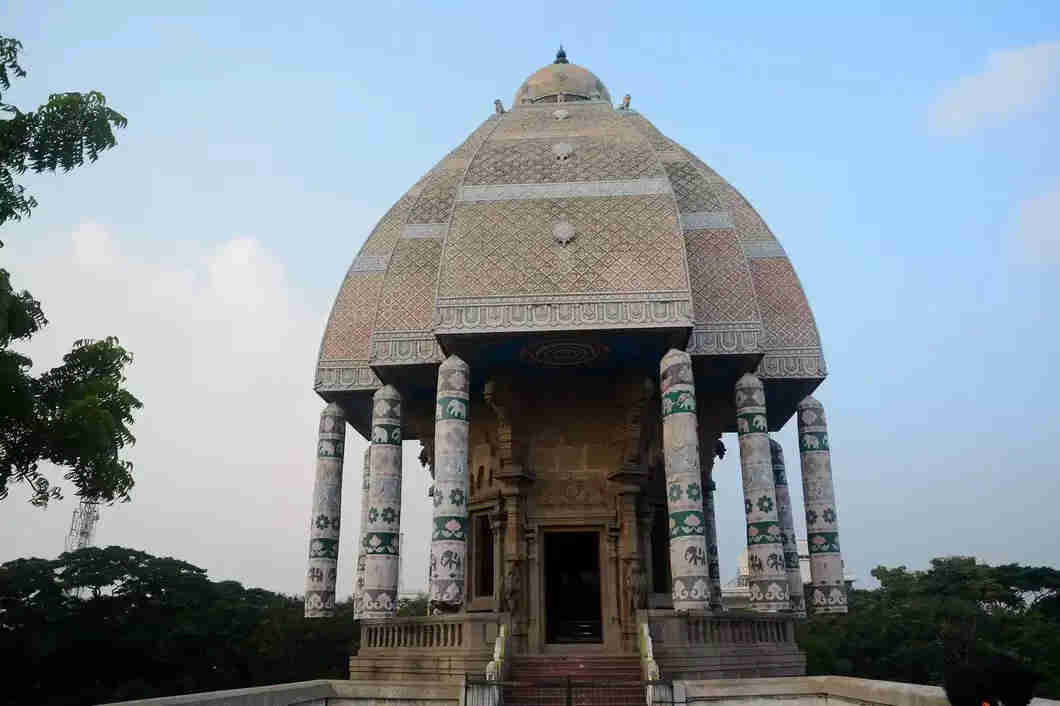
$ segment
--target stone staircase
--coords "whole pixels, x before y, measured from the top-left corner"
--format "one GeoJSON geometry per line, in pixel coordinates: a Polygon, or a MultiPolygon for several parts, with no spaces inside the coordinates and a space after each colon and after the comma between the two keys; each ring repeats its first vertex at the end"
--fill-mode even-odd
{"type": "Polygon", "coordinates": [[[617,656],[561,654],[514,657],[511,661],[508,686],[504,688],[504,706],[584,706],[643,706],[645,697],[644,688],[639,685],[641,678],[640,662],[638,656],[617,656]]]}

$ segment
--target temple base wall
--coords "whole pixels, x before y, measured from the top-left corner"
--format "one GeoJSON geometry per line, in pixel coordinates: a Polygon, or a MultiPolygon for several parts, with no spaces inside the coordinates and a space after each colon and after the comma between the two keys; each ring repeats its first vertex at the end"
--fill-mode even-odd
{"type": "Polygon", "coordinates": [[[638,612],[639,620],[648,624],[653,643],[655,659],[663,679],[712,679],[801,676],[805,674],[806,658],[794,640],[795,619],[789,616],[749,613],[676,612],[671,610],[647,610],[638,612]]]}
{"type": "Polygon", "coordinates": [[[361,621],[360,648],[350,659],[350,679],[355,681],[402,682],[421,680],[440,683],[460,683],[468,673],[484,675],[486,666],[492,657],[495,642],[501,625],[509,622],[506,614],[468,614],[384,619],[365,619],[361,621]]]}

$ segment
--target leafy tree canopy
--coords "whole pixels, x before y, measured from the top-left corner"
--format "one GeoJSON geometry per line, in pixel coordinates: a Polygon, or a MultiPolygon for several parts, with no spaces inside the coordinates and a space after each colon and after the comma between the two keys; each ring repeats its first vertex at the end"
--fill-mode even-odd
{"type": "Polygon", "coordinates": [[[1048,678],[1039,688],[1039,695],[1060,698],[1060,571],[1049,567],[1031,567],[1014,564],[990,566],[967,556],[934,559],[927,571],[911,571],[904,567],[877,567],[871,574],[881,583],[877,590],[852,590],[849,614],[813,616],[799,628],[799,643],[807,653],[808,674],[844,674],[867,678],[941,685],[947,664],[967,663],[975,655],[1001,654],[1016,657],[1048,678]]]}
{"type": "MultiPolygon", "coordinates": [[[[9,271],[0,268],[0,499],[6,498],[11,483],[23,483],[31,490],[31,502],[41,506],[62,493],[40,470],[42,460],[66,469],[65,478],[73,484],[79,496],[107,502],[128,499],[133,483],[132,464],[120,456],[124,447],[135,442],[130,429],[132,414],[142,403],[124,388],[124,370],[133,358],[114,337],[76,341],[61,365],[36,376],[30,375],[31,359],[8,348],[12,343],[26,341],[48,323],[41,305],[28,291],[14,289],[9,271]]],[[[28,170],[39,172],[67,171],[97,159],[100,153],[116,145],[113,129],[126,126],[126,118],[106,106],[105,96],[97,92],[53,94],[44,106],[26,112],[5,101],[12,79],[27,75],[19,63],[20,42],[0,36],[0,113],[8,116],[0,121],[0,224],[28,216],[37,203],[14,179],[28,170]]]]}
{"type": "Polygon", "coordinates": [[[115,128],[124,128],[128,122],[124,116],[107,106],[104,95],[96,91],[51,94],[47,103],[33,111],[24,111],[4,100],[13,78],[25,78],[26,72],[18,62],[22,46],[17,39],[0,37],[0,111],[10,116],[0,123],[0,224],[28,216],[37,203],[13,178],[30,170],[38,173],[70,170],[97,159],[102,152],[116,145],[115,128]]]}
{"type": "Polygon", "coordinates": [[[356,648],[357,625],[352,616],[352,602],[339,604],[336,618],[304,620],[302,599],[244,587],[236,581],[211,581],[203,570],[179,559],[158,557],[134,549],[112,546],[67,553],[54,560],[22,559],[0,565],[0,648],[8,676],[0,703],[61,705],[95,703],[324,678],[347,678],[349,656],[356,648]]]}

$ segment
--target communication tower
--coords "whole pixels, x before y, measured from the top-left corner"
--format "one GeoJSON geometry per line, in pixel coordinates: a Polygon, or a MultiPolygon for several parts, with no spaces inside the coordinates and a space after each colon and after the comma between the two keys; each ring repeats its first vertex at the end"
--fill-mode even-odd
{"type": "Polygon", "coordinates": [[[64,552],[72,552],[87,547],[92,546],[96,524],[99,518],[98,501],[83,499],[74,510],[70,529],[66,539],[64,552]]]}

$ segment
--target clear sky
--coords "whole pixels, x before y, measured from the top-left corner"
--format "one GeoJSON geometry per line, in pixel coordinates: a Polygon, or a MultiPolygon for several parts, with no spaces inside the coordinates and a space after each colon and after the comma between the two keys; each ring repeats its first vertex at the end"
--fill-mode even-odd
{"type": "MultiPolygon", "coordinates": [[[[1057,408],[1060,359],[1060,3],[962,3],[544,3],[172,3],[173,14],[144,14],[163,3],[61,3],[10,1],[2,33],[22,40],[28,75],[4,99],[29,109],[57,91],[100,89],[130,120],[117,148],[75,174],[24,179],[41,204],[29,220],[4,227],[0,264],[42,300],[52,324],[26,348],[40,368],[53,366],[76,338],[115,335],[136,355],[128,385],[145,403],[136,425],[134,502],[103,509],[97,540],[185,559],[220,577],[290,593],[302,591],[319,401],[312,392],[313,365],[328,310],[350,261],[376,221],[422,174],[473,129],[563,42],[571,60],[590,69],[665,132],[714,167],[747,196],[778,235],[803,281],[821,331],[831,375],[817,393],[829,410],[844,559],[865,586],[876,564],[924,567],[933,556],[968,553],[989,561],[1060,565],[1057,408]]],[[[75,498],[35,510],[17,489],[0,506],[0,560],[60,553],[75,498]]],[[[406,583],[423,585],[428,544],[426,482],[414,442],[405,448],[406,583]]],[[[736,439],[725,438],[733,452],[715,470],[723,576],[734,576],[744,532],[736,439]]],[[[350,433],[339,596],[351,591],[362,441],[350,433]]],[[[792,421],[778,436],[793,467],[797,458],[792,421]]]]}

